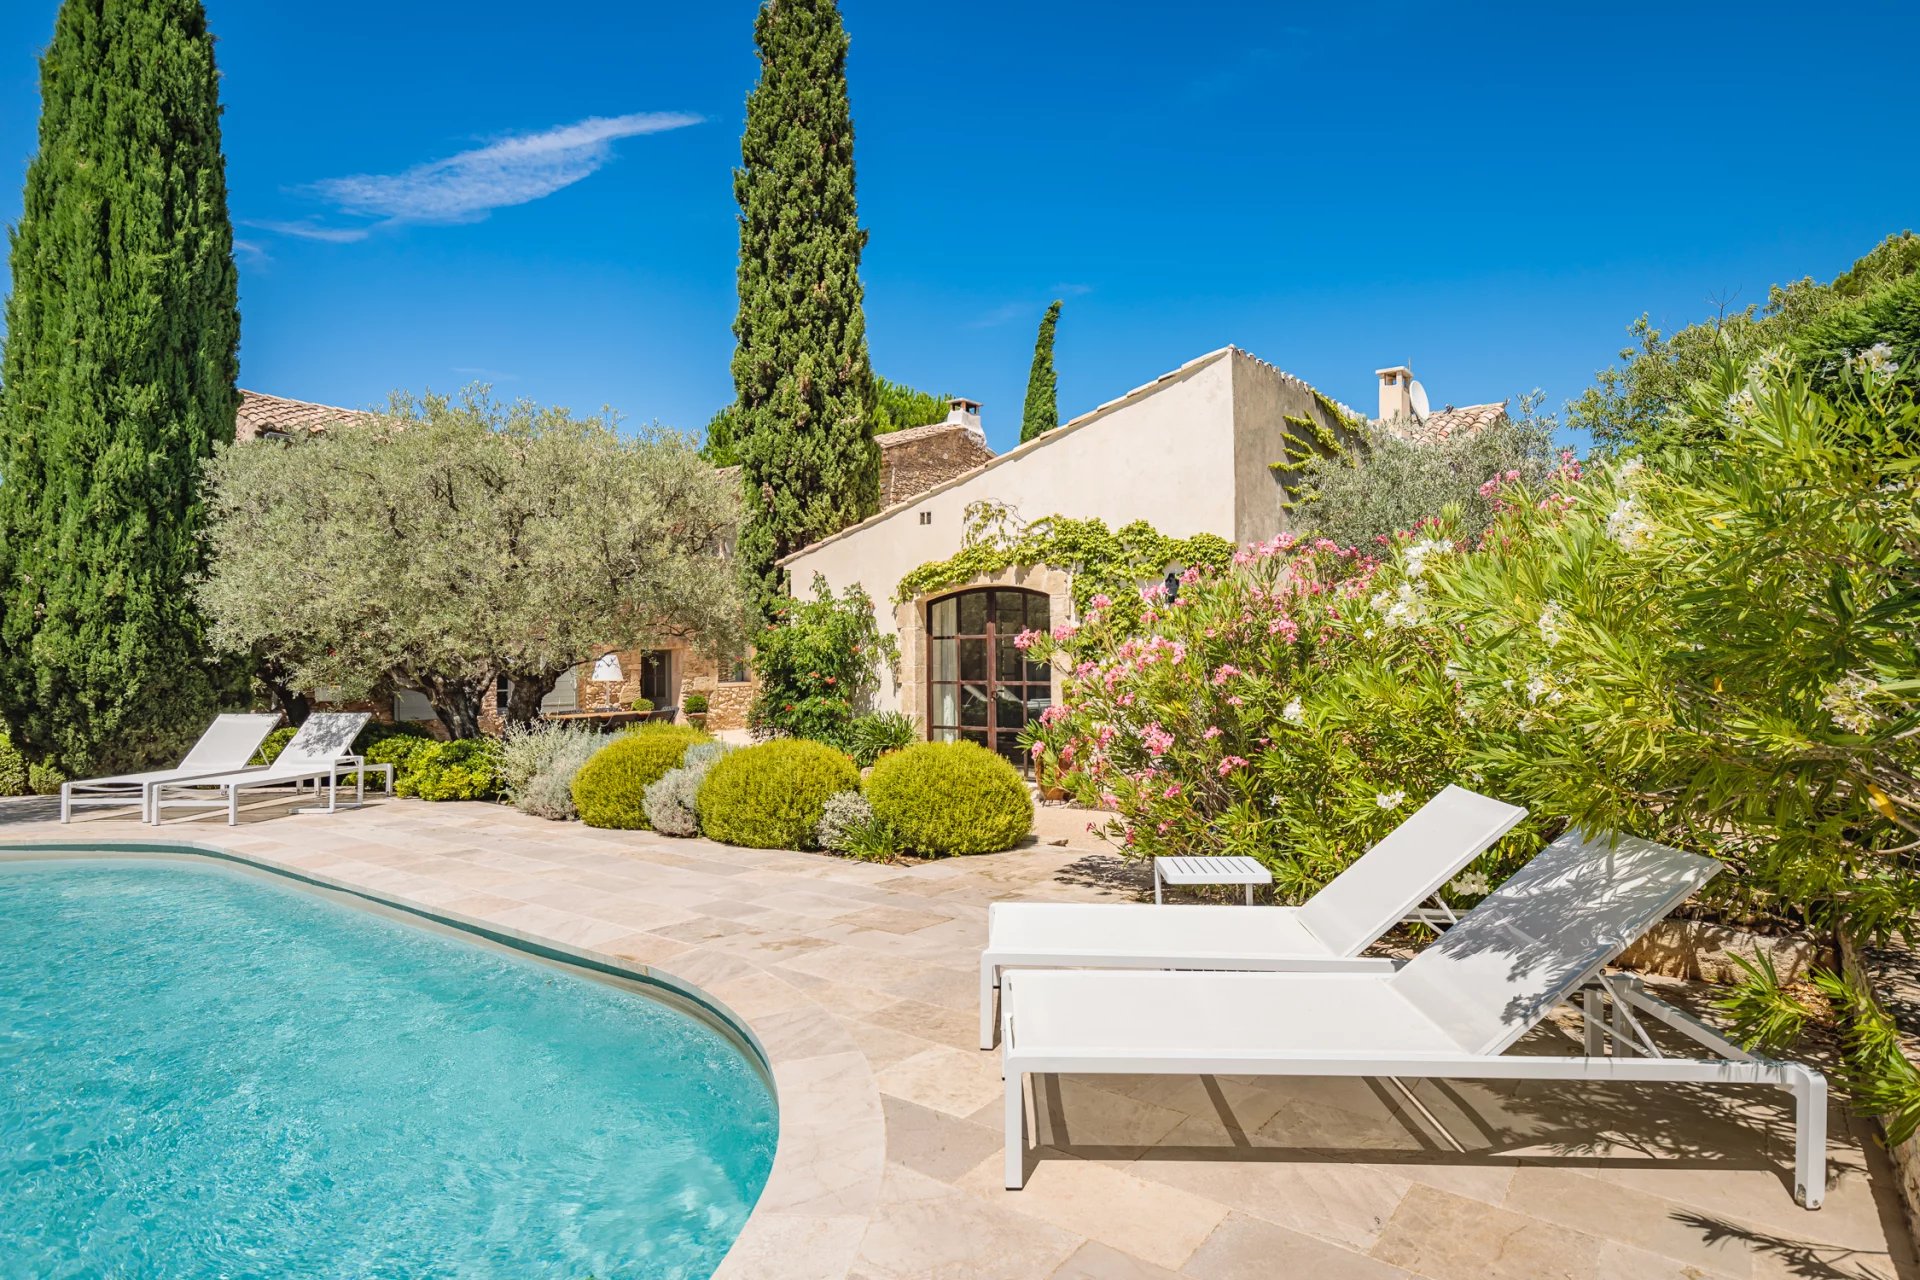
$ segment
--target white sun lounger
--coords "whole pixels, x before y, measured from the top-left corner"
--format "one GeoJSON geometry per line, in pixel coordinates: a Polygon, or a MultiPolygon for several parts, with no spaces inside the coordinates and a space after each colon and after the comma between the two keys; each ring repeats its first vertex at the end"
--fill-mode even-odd
{"type": "Polygon", "coordinates": [[[237,825],[239,796],[242,791],[291,785],[297,790],[308,783],[327,786],[327,813],[338,810],[338,781],[344,774],[356,774],[355,806],[364,801],[364,774],[369,771],[384,771],[388,793],[392,791],[393,773],[392,765],[368,765],[351,751],[353,741],[370,718],[368,713],[316,712],[310,715],[274,761],[266,767],[150,784],[149,821],[158,826],[164,807],[226,807],[229,825],[237,825]]]}
{"type": "Polygon", "coordinates": [[[158,783],[245,770],[249,760],[280,719],[273,714],[221,714],[174,768],[66,782],[61,786],[60,822],[69,823],[74,808],[140,805],[142,822],[150,820],[151,788],[158,783]]]}
{"type": "Polygon", "coordinates": [[[980,1040],[983,1050],[994,1046],[994,994],[1005,970],[1020,968],[1096,968],[1324,971],[1390,970],[1390,961],[1358,954],[1405,918],[1434,919],[1415,909],[1524,818],[1526,810],[1450,784],[1300,907],[1245,908],[1201,905],[1000,902],[989,906],[988,939],[980,966],[980,1040]]]}
{"type": "Polygon", "coordinates": [[[1605,964],[1719,870],[1719,863],[1629,837],[1617,847],[1568,835],[1555,843],[1404,967],[1390,974],[1070,971],[1011,971],[1004,978],[1005,1183],[1019,1189],[1025,1178],[1024,1078],[1037,1072],[1575,1080],[1675,1084],[1771,1085],[1792,1092],[1796,1103],[1795,1195],[1808,1209],[1820,1206],[1825,1186],[1826,1081],[1808,1066],[1754,1057],[1684,1013],[1652,998],[1631,976],[1604,974],[1605,964]],[[1505,1055],[1504,1050],[1577,992],[1586,1028],[1584,1056],[1505,1055]],[[1710,1050],[1710,1057],[1668,1057],[1648,1035],[1641,1018],[1656,1019],[1710,1050]]]}

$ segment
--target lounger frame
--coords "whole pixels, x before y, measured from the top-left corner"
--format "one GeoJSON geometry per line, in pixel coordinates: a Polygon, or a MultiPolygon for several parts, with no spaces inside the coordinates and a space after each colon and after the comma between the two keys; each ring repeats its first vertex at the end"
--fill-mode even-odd
{"type": "Polygon", "coordinates": [[[367,764],[362,757],[355,755],[304,767],[296,771],[274,771],[270,766],[262,768],[255,777],[212,776],[196,780],[173,780],[152,784],[146,806],[152,825],[161,824],[163,807],[226,808],[228,826],[237,825],[240,792],[250,790],[261,790],[291,784],[297,794],[312,782],[317,796],[324,783],[327,797],[325,805],[295,812],[337,812],[341,807],[356,808],[365,804],[365,778],[368,773],[382,773],[384,794],[393,795],[395,772],[392,764],[367,764]],[[354,774],[354,798],[343,805],[338,796],[341,776],[354,774]],[[217,797],[194,794],[211,788],[221,792],[217,797]],[[188,794],[167,796],[169,788],[188,794]]]}
{"type": "Polygon", "coordinates": [[[1005,1087],[1005,1186],[1020,1190],[1026,1179],[1026,1076],[1048,1074],[1143,1074],[1356,1077],[1404,1079],[1521,1079],[1714,1085],[1769,1085],[1792,1093],[1795,1106],[1795,1199],[1809,1210],[1821,1207],[1826,1183],[1827,1084],[1822,1074],[1802,1064],[1766,1059],[1747,1052],[1682,1011],[1654,998],[1632,976],[1595,974],[1579,987],[1580,1003],[1573,1006],[1585,1024],[1585,1056],[1439,1055],[1361,1057],[1304,1053],[1182,1057],[1112,1053],[1031,1053],[1021,1050],[1014,1013],[1017,972],[1002,976],[1008,987],[1002,1034],[1005,1087]],[[1638,1020],[1644,1013],[1708,1049],[1714,1057],[1676,1058],[1663,1055],[1638,1020]]]}

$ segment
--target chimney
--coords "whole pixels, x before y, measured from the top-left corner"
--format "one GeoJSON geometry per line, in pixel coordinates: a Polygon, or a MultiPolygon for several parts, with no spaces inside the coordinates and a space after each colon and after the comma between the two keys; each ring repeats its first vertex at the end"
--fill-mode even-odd
{"type": "Polygon", "coordinates": [[[981,407],[980,402],[960,397],[954,397],[949,400],[949,413],[945,423],[962,425],[984,441],[984,431],[981,419],[981,407]]]}
{"type": "Polygon", "coordinates": [[[1413,382],[1411,369],[1406,366],[1396,366],[1376,370],[1376,376],[1380,379],[1378,419],[1386,423],[1398,418],[1411,418],[1413,414],[1412,388],[1413,382]]]}

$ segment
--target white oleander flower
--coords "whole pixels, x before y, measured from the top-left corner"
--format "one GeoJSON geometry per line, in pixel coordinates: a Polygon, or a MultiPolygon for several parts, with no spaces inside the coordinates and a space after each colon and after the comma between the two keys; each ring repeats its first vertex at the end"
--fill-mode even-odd
{"type": "Polygon", "coordinates": [[[1849,362],[1856,374],[1865,377],[1881,377],[1890,376],[1898,372],[1900,365],[1894,361],[1894,350],[1889,343],[1882,341],[1853,354],[1849,362]]]}
{"type": "Polygon", "coordinates": [[[1291,723],[1298,725],[1304,723],[1304,712],[1301,700],[1295,696],[1284,707],[1282,711],[1282,718],[1291,723]]]}
{"type": "Polygon", "coordinates": [[[1872,732],[1879,718],[1870,701],[1872,694],[1878,690],[1874,681],[1859,673],[1850,673],[1834,684],[1822,699],[1822,705],[1837,725],[1851,734],[1864,735],[1872,732]]]}
{"type": "Polygon", "coordinates": [[[1375,800],[1377,806],[1383,810],[1392,810],[1398,808],[1405,800],[1405,790],[1396,790],[1388,793],[1376,793],[1375,800]]]}
{"type": "Polygon", "coordinates": [[[1457,876],[1448,886],[1449,891],[1457,895],[1466,896],[1479,896],[1489,893],[1492,887],[1486,875],[1480,872],[1468,871],[1457,876]]]}
{"type": "Polygon", "coordinates": [[[1606,523],[1606,535],[1625,550],[1632,551],[1642,548],[1650,541],[1655,527],[1641,512],[1636,501],[1631,497],[1622,499],[1609,516],[1606,523]]]}
{"type": "Polygon", "coordinates": [[[1551,647],[1557,646],[1562,637],[1562,627],[1566,618],[1566,610],[1557,602],[1550,601],[1543,610],[1537,624],[1544,643],[1551,647]]]}

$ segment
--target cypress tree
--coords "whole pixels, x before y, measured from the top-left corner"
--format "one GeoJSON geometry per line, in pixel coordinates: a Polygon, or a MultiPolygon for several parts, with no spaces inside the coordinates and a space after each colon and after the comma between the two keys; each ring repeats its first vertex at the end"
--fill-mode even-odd
{"type": "Polygon", "coordinates": [[[1020,440],[1024,443],[1058,425],[1056,378],[1053,355],[1055,332],[1062,307],[1061,300],[1055,300],[1047,309],[1039,326],[1024,405],[1020,440]]]}
{"type": "Polygon", "coordinates": [[[217,441],[233,439],[237,402],[237,286],[222,153],[214,45],[200,0],[64,0],[41,62],[38,149],[28,168],[21,220],[10,236],[11,287],[0,373],[0,713],[25,754],[70,772],[138,765],[169,752],[203,727],[226,681],[208,654],[188,583],[203,570],[201,469],[217,441]]]}
{"type": "Polygon", "coordinates": [[[858,268],[866,236],[857,221],[852,127],[846,79],[847,36],[834,0],[765,0],[754,25],[761,75],[748,100],[740,166],[733,178],[740,215],[739,302],[732,369],[737,398],[732,428],[747,500],[738,553],[751,597],[768,610],[780,590],[776,559],[874,512],[879,500],[879,452],[871,434],[873,389],[858,268]]]}

